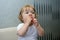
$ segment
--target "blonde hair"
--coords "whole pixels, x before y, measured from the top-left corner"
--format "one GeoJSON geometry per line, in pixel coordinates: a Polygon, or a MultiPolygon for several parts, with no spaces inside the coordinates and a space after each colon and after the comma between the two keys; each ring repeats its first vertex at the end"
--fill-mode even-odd
{"type": "Polygon", "coordinates": [[[29,7],[33,9],[35,13],[35,18],[37,18],[37,16],[36,11],[34,7],[30,5],[25,5],[23,8],[22,7],[18,17],[21,22],[23,22],[22,17],[22,13],[24,9],[25,8],[29,7]]]}

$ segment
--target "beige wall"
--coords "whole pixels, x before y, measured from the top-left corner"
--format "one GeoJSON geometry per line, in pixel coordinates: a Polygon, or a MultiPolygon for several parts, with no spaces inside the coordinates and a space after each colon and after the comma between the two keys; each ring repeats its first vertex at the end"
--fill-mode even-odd
{"type": "Polygon", "coordinates": [[[8,28],[0,29],[0,40],[17,40],[17,34],[16,27],[10,27],[12,28],[8,28]]]}

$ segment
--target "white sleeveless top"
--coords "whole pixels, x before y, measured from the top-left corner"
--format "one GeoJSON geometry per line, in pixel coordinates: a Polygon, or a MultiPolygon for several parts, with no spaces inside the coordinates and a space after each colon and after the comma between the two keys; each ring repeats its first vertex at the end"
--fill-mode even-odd
{"type": "MultiPolygon", "coordinates": [[[[24,37],[18,36],[18,40],[37,40],[37,30],[35,26],[33,25],[30,27],[29,28],[26,34],[27,35],[22,36],[24,37]]],[[[21,28],[23,27],[24,23],[22,23],[17,26],[17,31],[21,28]]]]}

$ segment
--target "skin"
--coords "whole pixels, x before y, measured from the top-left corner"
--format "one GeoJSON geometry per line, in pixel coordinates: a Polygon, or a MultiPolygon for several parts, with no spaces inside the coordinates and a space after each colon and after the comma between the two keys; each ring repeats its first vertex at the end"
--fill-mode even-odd
{"type": "Polygon", "coordinates": [[[24,23],[23,27],[19,30],[18,31],[18,35],[23,36],[25,35],[27,31],[30,26],[30,23],[32,25],[33,23],[38,31],[38,35],[41,36],[45,35],[44,34],[44,30],[40,25],[35,17],[35,15],[33,9],[29,7],[26,8],[24,8],[24,10],[22,14],[23,19],[22,19],[24,23]],[[29,11],[28,13],[26,12],[29,11]]]}

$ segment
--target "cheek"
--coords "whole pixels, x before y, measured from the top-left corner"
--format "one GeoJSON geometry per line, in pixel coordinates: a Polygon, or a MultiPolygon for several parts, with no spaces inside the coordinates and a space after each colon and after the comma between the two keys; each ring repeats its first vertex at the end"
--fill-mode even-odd
{"type": "Polygon", "coordinates": [[[33,18],[35,18],[35,14],[33,14],[33,18]]]}
{"type": "Polygon", "coordinates": [[[28,16],[25,14],[22,15],[23,19],[24,19],[28,16]]]}
{"type": "Polygon", "coordinates": [[[25,15],[21,16],[23,17],[24,20],[26,16],[25,15]]]}

